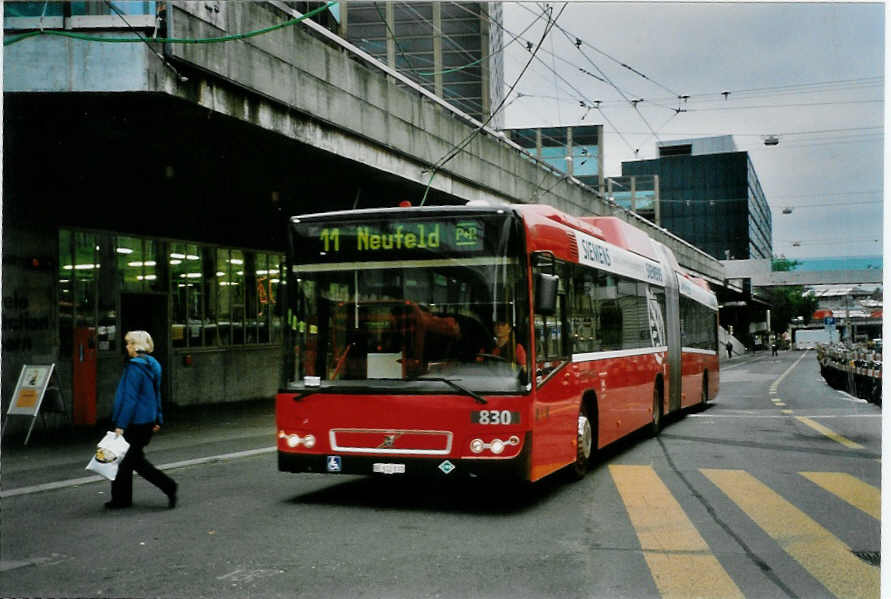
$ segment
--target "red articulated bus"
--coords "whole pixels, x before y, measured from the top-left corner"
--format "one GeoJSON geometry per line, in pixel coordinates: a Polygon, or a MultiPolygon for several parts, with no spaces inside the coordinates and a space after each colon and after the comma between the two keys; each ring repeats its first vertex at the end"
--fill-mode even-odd
{"type": "Polygon", "coordinates": [[[574,217],[544,205],[389,208],[312,214],[290,219],[283,386],[276,400],[279,470],[291,472],[503,477],[535,481],[561,469],[583,477],[596,450],[647,426],[658,435],[665,414],[713,399],[718,391],[717,303],[707,284],[682,272],[670,250],[631,225],[613,217],[574,217]]]}

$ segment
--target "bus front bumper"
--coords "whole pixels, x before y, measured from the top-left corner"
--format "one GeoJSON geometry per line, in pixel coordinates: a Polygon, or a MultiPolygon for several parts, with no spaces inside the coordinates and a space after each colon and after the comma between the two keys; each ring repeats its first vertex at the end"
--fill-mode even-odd
{"type": "Polygon", "coordinates": [[[531,436],[528,432],[522,450],[518,455],[508,458],[466,459],[436,457],[409,457],[295,453],[278,450],[278,469],[283,472],[300,473],[354,474],[365,475],[372,474],[446,478],[473,477],[492,479],[529,479],[530,470],[531,436]]]}

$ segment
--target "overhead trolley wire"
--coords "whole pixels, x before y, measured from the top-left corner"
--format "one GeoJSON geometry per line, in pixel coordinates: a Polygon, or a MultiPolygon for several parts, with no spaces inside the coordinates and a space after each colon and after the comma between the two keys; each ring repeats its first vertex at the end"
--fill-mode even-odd
{"type": "MultiPolygon", "coordinates": [[[[585,57],[588,61],[607,81],[632,107],[650,131],[656,140],[661,141],[658,135],[647,120],[639,110],[637,106],[637,102],[630,100],[620,88],[612,82],[612,81],[594,61],[583,52],[580,46],[575,46],[581,55],[585,57]]],[[[558,28],[565,36],[570,37],[563,27],[558,26],[558,28]]],[[[635,156],[637,153],[635,150],[635,156]]]]}
{"type": "MultiPolygon", "coordinates": [[[[506,44],[502,44],[497,50],[467,64],[438,71],[434,71],[418,74],[426,76],[434,76],[438,74],[447,74],[460,71],[476,65],[495,56],[517,40],[519,36],[515,36],[511,41],[506,44]]],[[[428,23],[446,39],[457,49],[472,57],[463,47],[450,36],[438,28],[419,13],[415,9],[410,7],[410,3],[402,2],[408,7],[424,21],[428,23]]],[[[468,13],[479,18],[484,17],[491,22],[494,22],[488,16],[481,13],[475,13],[466,8],[461,3],[456,3],[455,6],[468,13]]],[[[520,36],[531,28],[534,24],[540,20],[544,13],[542,13],[521,32],[520,36]]]]}
{"type": "Polygon", "coordinates": [[[498,105],[491,113],[486,120],[461,142],[434,164],[423,196],[420,205],[423,206],[427,197],[433,180],[438,171],[462,151],[488,124],[504,106],[507,99],[525,74],[529,66],[535,58],[539,49],[548,35],[567,6],[565,2],[556,17],[549,16],[547,24],[541,38],[535,48],[526,64],[504,97],[498,105]]]}
{"type": "MultiPolygon", "coordinates": [[[[649,82],[675,95],[672,99],[682,97],[681,95],[665,85],[655,80],[643,73],[639,70],[619,60],[589,43],[578,36],[568,31],[563,27],[558,25],[558,27],[575,47],[580,49],[582,45],[586,46],[597,52],[640,77],[649,82]]],[[[578,70],[603,82],[608,83],[606,80],[584,69],[579,67],[578,70]]],[[[521,3],[517,3],[526,10],[531,11],[521,3]]]]}
{"type": "MultiPolygon", "coordinates": [[[[646,75],[637,69],[623,62],[584,40],[580,37],[570,33],[562,26],[557,27],[568,37],[570,42],[578,48],[582,45],[586,46],[640,77],[678,97],[682,96],[670,88],[646,75]]],[[[529,10],[521,3],[519,3],[524,9],[529,10]]]]}

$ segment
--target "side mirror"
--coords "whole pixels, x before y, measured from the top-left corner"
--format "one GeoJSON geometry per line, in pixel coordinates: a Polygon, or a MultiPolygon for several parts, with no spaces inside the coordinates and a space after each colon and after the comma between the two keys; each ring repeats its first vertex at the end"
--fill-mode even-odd
{"type": "Polygon", "coordinates": [[[555,275],[539,272],[534,274],[534,305],[536,313],[545,316],[551,316],[556,314],[559,277],[555,275]]]}

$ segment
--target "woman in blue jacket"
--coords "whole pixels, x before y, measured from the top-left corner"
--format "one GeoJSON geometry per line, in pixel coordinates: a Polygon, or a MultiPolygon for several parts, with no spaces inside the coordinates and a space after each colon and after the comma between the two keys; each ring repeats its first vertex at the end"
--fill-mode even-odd
{"type": "Polygon", "coordinates": [[[130,444],[129,450],[120,464],[116,478],[111,484],[111,500],[104,505],[108,509],[117,509],[132,506],[132,472],[136,472],[163,491],[168,496],[168,508],[176,507],[178,485],[174,480],[148,462],[144,454],[144,448],[150,441],[152,434],[160,429],[160,425],[163,421],[160,396],[161,367],[157,360],[149,355],[154,348],[151,336],[145,331],[130,331],[125,335],[126,347],[129,358],[115,395],[112,420],[116,435],[122,435],[130,444]]]}

